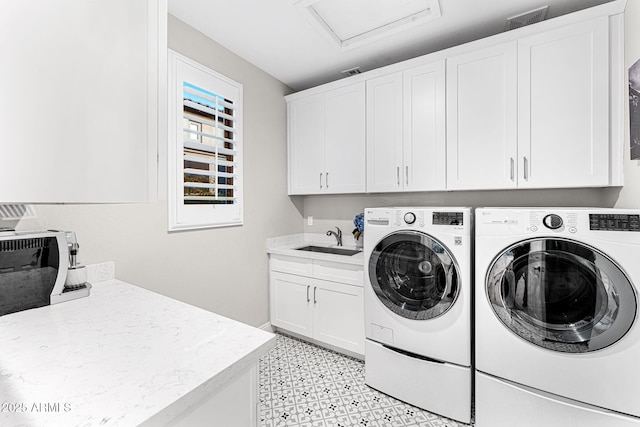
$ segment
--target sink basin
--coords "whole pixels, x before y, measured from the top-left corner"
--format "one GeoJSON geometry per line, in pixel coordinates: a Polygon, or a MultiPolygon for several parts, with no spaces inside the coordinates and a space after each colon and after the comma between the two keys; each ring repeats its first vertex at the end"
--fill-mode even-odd
{"type": "Polygon", "coordinates": [[[352,256],[361,252],[361,250],[340,248],[334,247],[311,246],[306,246],[295,249],[304,251],[326,253],[340,255],[352,256]]]}

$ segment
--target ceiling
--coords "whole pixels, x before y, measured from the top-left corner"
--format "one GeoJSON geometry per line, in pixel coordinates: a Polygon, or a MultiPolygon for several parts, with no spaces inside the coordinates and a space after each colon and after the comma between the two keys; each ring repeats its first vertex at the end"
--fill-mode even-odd
{"type": "Polygon", "coordinates": [[[358,67],[362,72],[505,31],[507,18],[547,6],[546,19],[605,3],[610,0],[413,0],[168,0],[170,13],[297,91],[342,78],[342,71],[358,67]],[[377,30],[370,28],[384,26],[385,18],[394,22],[377,30]],[[367,22],[374,24],[368,29],[367,22]]]}

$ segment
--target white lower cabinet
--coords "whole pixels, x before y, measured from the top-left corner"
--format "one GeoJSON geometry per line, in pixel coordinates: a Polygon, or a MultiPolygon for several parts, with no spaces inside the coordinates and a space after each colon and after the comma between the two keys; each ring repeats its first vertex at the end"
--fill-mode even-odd
{"type": "MultiPolygon", "coordinates": [[[[193,404],[181,414],[166,424],[175,427],[221,426],[230,427],[239,427],[258,426],[260,422],[260,409],[258,387],[258,365],[254,363],[244,370],[235,373],[233,379],[221,388],[193,404]]],[[[158,425],[153,420],[147,425],[158,425]]],[[[147,424],[142,424],[143,427],[147,424]]]]}
{"type": "Polygon", "coordinates": [[[364,355],[363,267],[359,265],[337,263],[305,259],[272,255],[270,261],[270,299],[271,325],[278,328],[357,355],[364,355]],[[322,279],[330,276],[331,280],[322,279]]]}

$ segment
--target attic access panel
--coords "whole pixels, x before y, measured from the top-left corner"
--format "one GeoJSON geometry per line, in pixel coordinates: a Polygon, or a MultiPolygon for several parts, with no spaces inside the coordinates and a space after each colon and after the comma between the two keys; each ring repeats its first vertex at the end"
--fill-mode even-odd
{"type": "Polygon", "coordinates": [[[295,5],[302,8],[308,15],[310,22],[326,37],[341,50],[345,50],[368,43],[438,18],[441,14],[438,0],[294,0],[295,5]]]}

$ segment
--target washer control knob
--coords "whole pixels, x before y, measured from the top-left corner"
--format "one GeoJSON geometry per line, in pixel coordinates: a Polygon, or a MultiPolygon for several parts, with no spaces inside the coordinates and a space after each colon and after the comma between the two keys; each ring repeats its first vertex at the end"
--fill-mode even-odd
{"type": "Polygon", "coordinates": [[[555,229],[559,229],[563,225],[563,221],[561,217],[555,214],[549,214],[543,218],[543,223],[547,228],[555,230],[555,229]]]}
{"type": "Polygon", "coordinates": [[[413,224],[416,220],[416,216],[415,214],[411,212],[407,212],[404,216],[404,220],[406,224],[413,224]]]}

